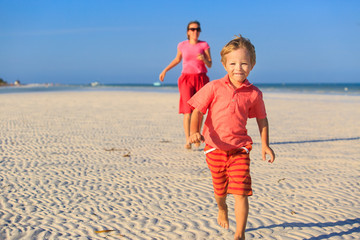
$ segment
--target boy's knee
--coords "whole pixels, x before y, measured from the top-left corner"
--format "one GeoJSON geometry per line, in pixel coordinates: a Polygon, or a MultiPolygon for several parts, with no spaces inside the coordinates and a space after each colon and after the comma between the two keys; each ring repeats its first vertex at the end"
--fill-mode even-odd
{"type": "Polygon", "coordinates": [[[246,195],[237,195],[235,194],[234,196],[235,200],[239,200],[242,201],[247,200],[248,196],[246,195]]]}

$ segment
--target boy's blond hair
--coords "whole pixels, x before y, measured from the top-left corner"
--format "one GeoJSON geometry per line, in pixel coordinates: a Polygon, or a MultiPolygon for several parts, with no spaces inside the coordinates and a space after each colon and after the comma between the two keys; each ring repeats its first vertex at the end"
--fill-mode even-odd
{"type": "Polygon", "coordinates": [[[226,44],[223,48],[220,53],[221,57],[221,62],[225,64],[225,55],[240,48],[246,48],[250,56],[250,61],[253,67],[255,65],[256,61],[256,57],[255,48],[253,44],[251,43],[249,39],[242,37],[239,33],[239,36],[236,36],[235,34],[235,38],[226,44]]]}

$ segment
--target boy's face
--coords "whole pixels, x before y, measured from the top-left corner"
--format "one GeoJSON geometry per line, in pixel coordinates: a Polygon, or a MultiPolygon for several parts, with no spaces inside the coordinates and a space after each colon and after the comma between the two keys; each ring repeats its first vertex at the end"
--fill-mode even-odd
{"type": "Polygon", "coordinates": [[[250,56],[246,48],[240,48],[236,50],[229,53],[225,55],[225,63],[223,63],[223,65],[229,76],[231,83],[237,87],[239,87],[241,84],[248,76],[253,67],[251,64],[250,60],[250,56]]]}

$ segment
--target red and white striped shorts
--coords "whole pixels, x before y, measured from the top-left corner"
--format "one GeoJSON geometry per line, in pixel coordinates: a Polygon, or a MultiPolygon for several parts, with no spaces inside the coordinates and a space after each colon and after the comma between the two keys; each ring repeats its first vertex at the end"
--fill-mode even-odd
{"type": "Polygon", "coordinates": [[[204,151],[206,155],[206,160],[212,176],[214,191],[215,194],[219,196],[224,196],[228,194],[232,194],[252,196],[251,182],[250,169],[250,162],[249,153],[251,149],[251,145],[241,148],[229,151],[224,151],[217,149],[215,149],[210,146],[206,145],[204,151]]]}

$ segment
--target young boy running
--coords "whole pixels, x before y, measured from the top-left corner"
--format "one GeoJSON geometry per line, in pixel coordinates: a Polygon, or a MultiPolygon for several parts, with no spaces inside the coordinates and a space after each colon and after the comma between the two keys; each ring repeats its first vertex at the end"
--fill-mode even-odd
{"type": "Polygon", "coordinates": [[[246,79],[255,65],[256,61],[255,49],[250,41],[240,35],[224,46],[221,52],[221,61],[228,74],[224,78],[213,81],[206,85],[187,102],[194,108],[190,129],[190,142],[195,144],[205,140],[206,145],[204,151],[206,155],[206,160],[212,176],[215,198],[219,209],[218,216],[218,224],[224,228],[229,229],[228,212],[226,201],[227,194],[233,194],[235,199],[235,207],[236,229],[234,239],[245,240],[245,231],[249,208],[248,197],[252,195],[249,153],[252,147],[252,139],[247,134],[246,124],[248,118],[256,118],[261,137],[262,149],[262,158],[266,161],[266,155],[270,156],[268,162],[272,163],[275,159],[275,154],[269,146],[269,133],[265,107],[261,91],[246,79]],[[204,126],[202,135],[200,134],[199,121],[208,110],[208,114],[204,126]]]}

